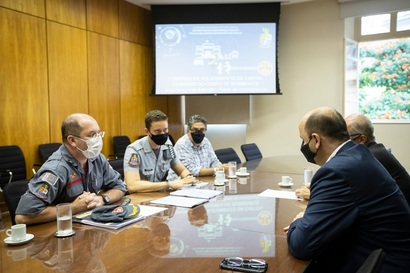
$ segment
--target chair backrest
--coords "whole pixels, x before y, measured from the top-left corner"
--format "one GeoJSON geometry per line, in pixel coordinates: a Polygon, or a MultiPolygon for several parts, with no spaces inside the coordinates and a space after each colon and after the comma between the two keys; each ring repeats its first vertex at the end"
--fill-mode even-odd
{"type": "Polygon", "coordinates": [[[3,188],[5,184],[9,183],[10,176],[9,173],[10,171],[12,173],[12,177],[11,181],[24,180],[27,178],[26,167],[25,159],[22,151],[19,146],[13,145],[8,146],[0,146],[0,187],[3,188]]]}
{"type": "Polygon", "coordinates": [[[263,157],[258,147],[255,143],[248,143],[250,144],[245,144],[241,145],[241,148],[242,152],[246,159],[246,161],[261,159],[263,157]]]}
{"type": "Polygon", "coordinates": [[[4,187],[3,191],[4,199],[10,215],[11,221],[14,226],[15,222],[15,212],[19,202],[22,195],[27,191],[28,187],[29,180],[19,180],[21,181],[16,181],[8,184],[4,187]]]}
{"type": "Polygon", "coordinates": [[[120,159],[113,159],[108,161],[112,168],[121,174],[121,177],[123,181],[124,179],[124,171],[123,158],[118,158],[120,159]]]}
{"type": "Polygon", "coordinates": [[[123,158],[125,153],[125,151],[128,145],[132,143],[131,142],[128,136],[115,136],[113,137],[114,151],[114,156],[117,158],[123,158]]]}
{"type": "Polygon", "coordinates": [[[224,149],[219,149],[215,150],[215,153],[221,163],[227,163],[230,161],[236,161],[238,165],[239,163],[240,165],[241,161],[239,157],[233,148],[222,148],[224,149]]]}
{"type": "Polygon", "coordinates": [[[380,272],[381,267],[383,263],[385,255],[384,251],[381,249],[377,249],[371,252],[371,253],[356,273],[376,273],[380,272]]]}
{"type": "Polygon", "coordinates": [[[40,153],[42,161],[42,163],[46,162],[49,157],[56,151],[59,149],[62,144],[63,143],[47,143],[45,144],[40,144],[38,147],[38,149],[40,153]]]}

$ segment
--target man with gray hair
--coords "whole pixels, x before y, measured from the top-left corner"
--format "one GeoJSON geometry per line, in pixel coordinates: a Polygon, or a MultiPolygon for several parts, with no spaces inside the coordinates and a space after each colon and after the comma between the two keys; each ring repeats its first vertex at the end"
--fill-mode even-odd
{"type": "Polygon", "coordinates": [[[386,169],[395,180],[400,189],[403,193],[409,205],[410,205],[410,176],[406,170],[390,151],[386,149],[384,145],[380,143],[376,143],[374,133],[374,128],[372,123],[366,116],[359,114],[354,114],[346,117],[345,119],[351,140],[358,144],[362,143],[368,148],[373,155],[386,169]]]}
{"type": "MultiPolygon", "coordinates": [[[[218,165],[222,165],[218,159],[209,140],[205,136],[208,122],[203,116],[197,115],[193,115],[188,119],[187,126],[187,133],[177,141],[174,148],[177,157],[188,170],[195,176],[207,176],[214,175],[215,169],[218,165]]],[[[168,177],[169,180],[176,179],[176,173],[170,170],[168,177]]]]}

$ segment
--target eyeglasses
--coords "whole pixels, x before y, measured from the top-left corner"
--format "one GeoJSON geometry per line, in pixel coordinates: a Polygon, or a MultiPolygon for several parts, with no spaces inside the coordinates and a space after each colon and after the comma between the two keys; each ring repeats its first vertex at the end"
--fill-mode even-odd
{"type": "MultiPolygon", "coordinates": [[[[105,134],[105,132],[103,131],[100,132],[91,134],[85,136],[88,138],[95,138],[99,137],[103,138],[105,134]]],[[[78,138],[81,139],[82,139],[82,138],[76,135],[73,135],[73,136],[78,138]]]]}
{"type": "Polygon", "coordinates": [[[189,130],[193,133],[197,133],[200,132],[205,133],[206,131],[206,129],[204,128],[196,129],[198,128],[194,128],[189,130]]]}
{"type": "Polygon", "coordinates": [[[224,259],[221,265],[223,267],[231,269],[238,268],[249,268],[256,269],[258,273],[259,272],[265,272],[267,268],[267,264],[264,260],[260,259],[244,259],[240,257],[230,257],[224,259]]]}
{"type": "Polygon", "coordinates": [[[358,133],[354,134],[349,135],[350,139],[353,141],[360,137],[362,134],[358,133]]]}

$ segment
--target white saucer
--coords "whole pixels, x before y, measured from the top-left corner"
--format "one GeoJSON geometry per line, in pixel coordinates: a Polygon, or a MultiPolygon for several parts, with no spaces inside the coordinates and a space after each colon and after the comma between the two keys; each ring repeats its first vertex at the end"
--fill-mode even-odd
{"type": "Polygon", "coordinates": [[[34,235],[32,234],[28,234],[27,232],[25,240],[19,241],[14,241],[10,238],[12,237],[8,237],[4,239],[4,242],[10,245],[19,245],[24,244],[30,241],[34,238],[34,235]]]}
{"type": "Polygon", "coordinates": [[[249,173],[245,173],[243,174],[239,172],[237,172],[236,175],[239,176],[248,176],[251,174],[249,173]]]}
{"type": "Polygon", "coordinates": [[[237,178],[236,174],[235,176],[228,176],[228,179],[232,179],[237,178]]]}
{"type": "Polygon", "coordinates": [[[294,185],[292,182],[287,184],[282,184],[284,183],[280,182],[277,184],[282,187],[290,187],[294,185]]]}
{"type": "Polygon", "coordinates": [[[62,237],[67,237],[71,236],[75,234],[75,232],[73,229],[71,233],[58,234],[58,232],[55,232],[54,235],[55,237],[64,238],[62,237]]]}

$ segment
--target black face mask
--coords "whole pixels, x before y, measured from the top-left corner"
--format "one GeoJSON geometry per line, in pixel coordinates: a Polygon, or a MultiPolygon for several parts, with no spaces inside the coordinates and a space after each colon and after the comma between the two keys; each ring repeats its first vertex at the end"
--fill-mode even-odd
{"type": "Polygon", "coordinates": [[[317,152],[315,153],[310,150],[309,145],[310,142],[312,138],[310,138],[308,142],[309,143],[304,144],[304,143],[303,139],[302,142],[300,150],[305,157],[308,162],[316,164],[314,158],[317,154],[317,152]]]}
{"type": "Polygon", "coordinates": [[[191,133],[191,136],[193,140],[196,144],[200,144],[203,140],[205,136],[206,135],[202,132],[200,131],[196,131],[191,133]]]}
{"type": "Polygon", "coordinates": [[[168,139],[168,133],[166,133],[164,134],[154,135],[150,134],[150,136],[154,143],[158,145],[164,145],[168,139]]]}

